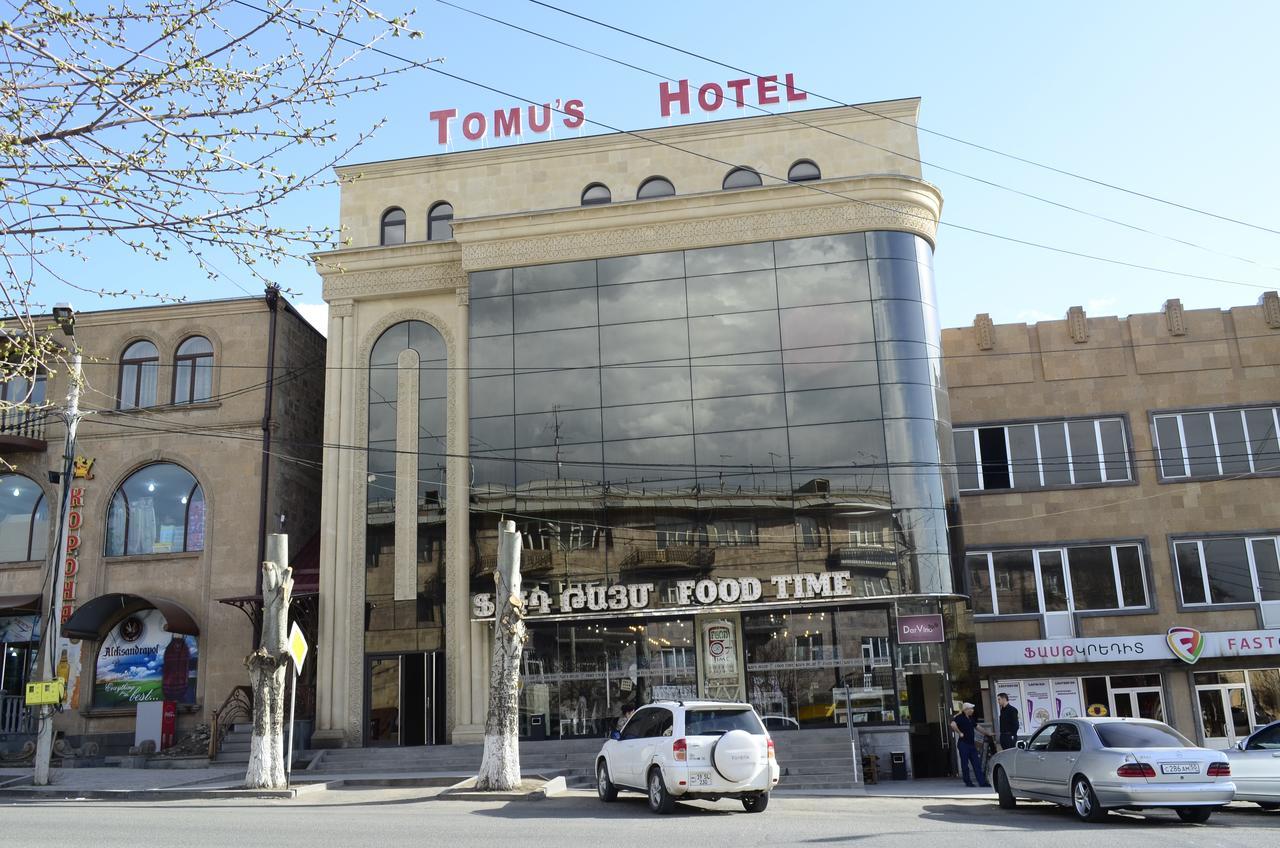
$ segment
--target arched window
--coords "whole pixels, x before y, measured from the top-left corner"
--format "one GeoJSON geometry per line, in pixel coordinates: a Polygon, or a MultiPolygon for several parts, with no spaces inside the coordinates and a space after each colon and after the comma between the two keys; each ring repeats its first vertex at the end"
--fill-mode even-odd
{"type": "Polygon", "coordinates": [[[0,475],[0,562],[9,563],[45,559],[48,553],[49,531],[48,503],[40,486],[28,477],[13,473],[0,475]]]}
{"type": "Polygon", "coordinates": [[[665,177],[655,176],[647,179],[641,184],[637,192],[637,199],[648,199],[675,195],[676,191],[673,184],[665,177]]]}
{"type": "Polygon", "coordinates": [[[120,384],[118,396],[118,409],[128,409],[148,407],[156,405],[157,382],[159,363],[158,351],[155,345],[149,341],[142,340],[133,343],[124,351],[120,366],[120,384]]]}
{"type": "Polygon", "coordinates": [[[174,404],[207,401],[211,396],[213,357],[213,348],[209,340],[201,336],[192,336],[181,343],[175,356],[173,400],[174,404]]]}
{"type": "Polygon", "coordinates": [[[737,167],[728,172],[723,181],[722,188],[726,190],[762,186],[762,180],[759,174],[753,169],[746,167],[737,167]]]}
{"type": "Polygon", "coordinates": [[[581,196],[581,206],[591,205],[606,204],[611,202],[611,193],[609,188],[605,185],[601,183],[592,183],[585,188],[581,196]]]}
{"type": "Polygon", "coordinates": [[[404,211],[399,208],[392,208],[383,215],[381,223],[381,233],[380,244],[384,246],[404,244],[406,239],[406,217],[404,211]]]}
{"type": "Polygon", "coordinates": [[[449,240],[453,238],[453,228],[452,223],[454,216],[454,210],[451,204],[447,202],[438,202],[431,207],[428,214],[428,241],[438,241],[449,240]]]}
{"type": "Polygon", "coordinates": [[[162,462],[143,467],[128,477],[112,496],[107,519],[106,556],[118,556],[195,551],[203,550],[205,531],[205,504],[202,490],[197,480],[185,469],[175,464],[162,462]]]}
{"type": "Polygon", "coordinates": [[[821,174],[820,170],[816,164],[810,160],[802,159],[794,163],[790,168],[788,172],[788,182],[795,182],[815,180],[821,179],[821,174]]]}

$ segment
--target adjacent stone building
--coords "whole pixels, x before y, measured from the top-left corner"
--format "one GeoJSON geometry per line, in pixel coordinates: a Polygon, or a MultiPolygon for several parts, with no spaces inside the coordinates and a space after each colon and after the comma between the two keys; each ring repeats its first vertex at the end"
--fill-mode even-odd
{"type": "Polygon", "coordinates": [[[1006,692],[1022,713],[1024,736],[1051,718],[1080,713],[1160,718],[1207,745],[1224,747],[1280,716],[1280,505],[1277,486],[1280,473],[1280,299],[1268,291],[1254,307],[1188,310],[1171,298],[1160,312],[1119,318],[1088,316],[1077,306],[1061,321],[997,325],[981,314],[971,327],[943,331],[967,553],[966,584],[976,622],[978,671],[989,716],[996,694],[1006,692]]]}
{"type": "MultiPolygon", "coordinates": [[[[71,740],[95,738],[113,751],[132,744],[136,703],[162,699],[177,701],[179,733],[209,719],[236,686],[248,684],[243,659],[250,652],[253,626],[226,598],[252,613],[262,533],[288,532],[295,553],[304,555],[318,528],[325,339],[273,290],[267,296],[79,313],[74,335],[85,356],[82,411],[69,520],[73,538],[61,599],[66,640],[58,648],[57,670],[69,682],[69,704],[54,725],[71,740]]],[[[16,749],[33,729],[22,708],[22,683],[34,673],[33,616],[39,611],[50,550],[54,549],[60,488],[48,476],[62,466],[63,428],[57,416],[37,411],[5,413],[0,429],[3,456],[15,467],[0,473],[0,548],[0,641],[6,642],[0,734],[16,749]]],[[[65,372],[39,379],[32,399],[61,406],[68,390],[65,372]]],[[[300,574],[299,594],[315,597],[315,545],[311,545],[310,575],[300,574]]]]}

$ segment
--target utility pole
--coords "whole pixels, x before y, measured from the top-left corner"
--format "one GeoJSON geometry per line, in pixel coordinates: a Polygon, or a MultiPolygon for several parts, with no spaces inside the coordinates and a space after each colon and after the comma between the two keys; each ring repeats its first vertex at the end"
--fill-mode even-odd
{"type": "MultiPolygon", "coordinates": [[[[60,304],[53,309],[54,318],[72,341],[73,353],[69,373],[69,387],[63,416],[65,424],[63,463],[60,479],[62,489],[58,521],[58,539],[50,566],[52,580],[45,610],[47,617],[43,631],[43,651],[42,676],[45,681],[56,678],[56,658],[60,633],[62,597],[65,565],[68,551],[69,512],[76,448],[76,436],[80,417],[79,405],[81,374],[81,353],[74,337],[74,313],[69,305],[60,304]]],[[[39,706],[39,728],[33,782],[37,786],[48,786],[53,743],[53,719],[55,708],[49,705],[39,706]]]]}

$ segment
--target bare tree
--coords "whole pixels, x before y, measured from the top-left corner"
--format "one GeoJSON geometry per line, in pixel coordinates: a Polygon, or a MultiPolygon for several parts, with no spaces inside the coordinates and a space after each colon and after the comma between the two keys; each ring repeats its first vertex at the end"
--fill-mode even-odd
{"type": "Polygon", "coordinates": [[[290,660],[287,650],[287,622],[293,584],[292,571],[287,562],[288,554],[287,534],[270,534],[268,538],[268,560],[262,563],[263,578],[262,599],[262,641],[260,647],[246,658],[253,694],[253,721],[250,756],[244,786],[253,789],[274,789],[286,787],[284,756],[284,713],[286,670],[290,660]]]}
{"type": "MultiPolygon", "coordinates": [[[[133,0],[77,6],[66,0],[8,0],[0,10],[0,317],[0,380],[57,367],[64,355],[37,318],[50,305],[36,302],[34,293],[62,287],[96,296],[170,297],[108,282],[113,274],[68,260],[90,260],[89,246],[105,239],[147,259],[162,260],[185,252],[211,280],[222,275],[214,264],[224,255],[267,284],[269,267],[330,243],[334,234],[325,228],[281,226],[272,220],[271,209],[289,196],[324,183],[322,176],[382,123],[367,127],[339,145],[333,108],[339,101],[372,92],[407,65],[389,69],[372,61],[376,43],[390,36],[418,37],[402,17],[387,17],[360,0],[315,0],[302,8],[283,0],[133,0]]],[[[24,407],[32,398],[19,396],[0,403],[24,407]]]]}
{"type": "Polygon", "coordinates": [[[476,789],[506,791],[517,789],[521,780],[518,740],[518,712],[519,664],[527,637],[521,593],[520,552],[520,535],[511,521],[502,521],[499,526],[499,542],[498,563],[495,573],[495,611],[490,690],[482,760],[476,783],[476,789]]]}

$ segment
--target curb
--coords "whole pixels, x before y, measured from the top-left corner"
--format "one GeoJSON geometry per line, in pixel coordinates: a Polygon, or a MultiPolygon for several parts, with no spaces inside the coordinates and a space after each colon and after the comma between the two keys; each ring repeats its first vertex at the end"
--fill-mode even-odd
{"type": "Polygon", "coordinates": [[[560,776],[544,781],[544,785],[531,791],[487,792],[477,792],[470,789],[475,783],[476,778],[472,777],[451,785],[437,797],[441,800],[487,801],[542,801],[552,796],[565,793],[567,789],[565,777],[560,776]]]}
{"type": "Polygon", "coordinates": [[[336,788],[342,785],[344,781],[333,781],[297,786],[285,790],[250,789],[198,789],[186,788],[110,790],[77,790],[69,788],[51,787],[0,788],[0,798],[34,801],[51,800],[102,800],[128,802],[143,801],[169,801],[247,799],[292,799],[301,795],[336,788]]]}

